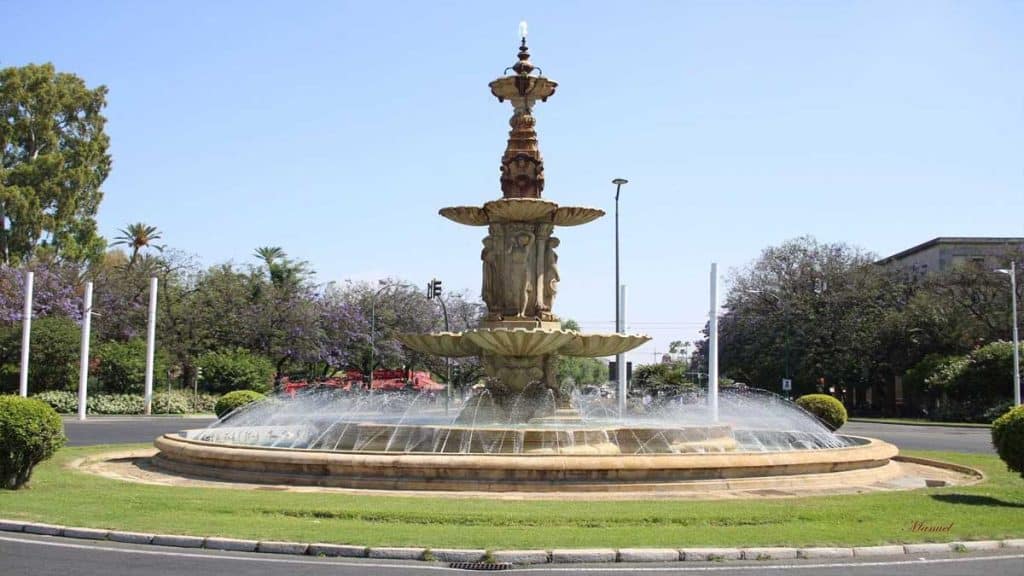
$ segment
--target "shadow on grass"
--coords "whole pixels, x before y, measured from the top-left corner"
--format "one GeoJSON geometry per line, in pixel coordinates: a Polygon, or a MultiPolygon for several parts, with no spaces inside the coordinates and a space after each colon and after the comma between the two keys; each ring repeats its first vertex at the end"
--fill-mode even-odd
{"type": "Polygon", "coordinates": [[[1010,502],[987,496],[960,494],[936,494],[929,497],[944,503],[978,506],[1011,507],[1009,508],[1024,508],[1024,503],[1010,502]]]}

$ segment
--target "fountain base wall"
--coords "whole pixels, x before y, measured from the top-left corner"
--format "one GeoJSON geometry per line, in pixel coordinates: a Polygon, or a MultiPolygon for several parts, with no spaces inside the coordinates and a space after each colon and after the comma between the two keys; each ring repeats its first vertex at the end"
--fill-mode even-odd
{"type": "Polygon", "coordinates": [[[734,452],[642,455],[562,454],[504,455],[342,452],[254,447],[203,442],[169,434],[154,441],[160,452],[153,461],[157,466],[176,473],[229,481],[386,490],[401,490],[499,492],[596,491],[604,492],[672,489],[686,483],[713,480],[818,475],[858,470],[882,472],[899,451],[895,446],[875,439],[857,439],[858,445],[833,449],[762,452],[734,452]]]}

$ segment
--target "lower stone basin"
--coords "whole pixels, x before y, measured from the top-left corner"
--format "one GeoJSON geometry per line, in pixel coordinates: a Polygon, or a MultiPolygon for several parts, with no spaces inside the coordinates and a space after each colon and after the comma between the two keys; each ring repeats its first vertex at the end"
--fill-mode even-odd
{"type": "Polygon", "coordinates": [[[525,454],[399,453],[384,451],[347,452],[231,445],[191,439],[177,433],[160,436],[154,443],[159,450],[153,464],[173,472],[232,481],[366,489],[504,492],[662,490],[690,482],[768,477],[787,478],[858,471],[882,471],[898,453],[897,447],[875,439],[848,437],[853,444],[844,448],[763,452],[724,451],[720,452],[655,454],[606,454],[598,443],[589,454],[547,452],[525,454]]]}
{"type": "Polygon", "coordinates": [[[446,424],[404,424],[353,421],[333,425],[321,432],[312,426],[255,426],[240,428],[224,427],[186,431],[181,434],[187,439],[214,444],[272,448],[296,446],[314,450],[369,452],[447,454],[459,453],[499,455],[562,454],[630,454],[653,453],[719,452],[736,450],[738,445],[728,425],[671,427],[661,426],[579,426],[527,425],[512,427],[454,425],[446,424]]]}

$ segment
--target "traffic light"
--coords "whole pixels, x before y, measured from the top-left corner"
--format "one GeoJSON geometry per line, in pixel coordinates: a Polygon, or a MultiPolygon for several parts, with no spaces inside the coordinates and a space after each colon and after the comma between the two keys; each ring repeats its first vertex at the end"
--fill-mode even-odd
{"type": "Polygon", "coordinates": [[[432,279],[428,284],[428,288],[427,295],[428,299],[437,298],[441,297],[442,291],[442,282],[436,279],[432,279]]]}

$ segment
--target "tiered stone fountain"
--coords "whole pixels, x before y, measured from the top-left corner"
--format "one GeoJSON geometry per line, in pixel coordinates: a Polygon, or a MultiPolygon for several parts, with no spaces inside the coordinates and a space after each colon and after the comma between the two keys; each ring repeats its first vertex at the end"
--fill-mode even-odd
{"type": "Polygon", "coordinates": [[[485,390],[454,416],[413,403],[398,413],[385,410],[387,397],[375,394],[345,394],[328,390],[294,398],[273,398],[227,416],[208,428],[161,436],[155,443],[159,451],[151,462],[172,473],[237,481],[382,489],[504,491],[688,492],[737,488],[810,487],[827,490],[874,489],[898,481],[906,488],[907,471],[894,461],[898,449],[882,441],[834,435],[788,401],[754,398],[729,400],[721,423],[708,418],[703,402],[682,403],[676,413],[632,416],[573,409],[556,381],[557,356],[604,357],[631,350],[649,339],[642,335],[580,333],[563,329],[553,310],[559,281],[555,227],[583,225],[604,215],[600,209],[562,206],[541,198],[545,174],[531,109],[554,94],[557,83],[535,72],[524,38],[512,73],[490,83],[492,94],[513,104],[512,127],[501,165],[501,198],[480,205],[441,208],[440,215],[464,225],[489,227],[482,246],[482,295],[488,314],[479,327],[459,333],[403,334],[404,345],[421,352],[448,357],[480,356],[488,377],[485,390]]]}
{"type": "Polygon", "coordinates": [[[482,298],[487,308],[487,317],[477,329],[459,333],[405,334],[398,337],[405,345],[420,352],[447,357],[479,356],[488,376],[487,387],[498,419],[517,423],[540,417],[573,418],[567,411],[566,395],[556,381],[556,356],[604,357],[632,350],[650,339],[646,335],[586,334],[562,329],[553,308],[560,280],[557,251],[560,241],[552,235],[555,227],[584,225],[604,215],[601,209],[560,205],[541,198],[545,182],[543,160],[539,149],[533,107],[554,95],[557,83],[535,72],[524,37],[511,74],[490,82],[491,93],[501,101],[507,100],[514,106],[507,146],[501,161],[501,198],[478,206],[457,206],[440,209],[441,215],[462,225],[488,227],[482,250],[482,298]],[[551,404],[539,401],[545,393],[554,396],[559,414],[547,413],[551,404]]]}

